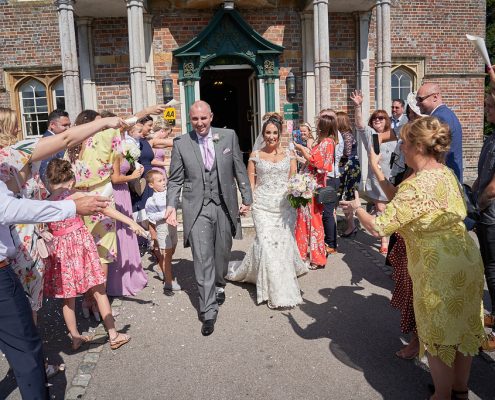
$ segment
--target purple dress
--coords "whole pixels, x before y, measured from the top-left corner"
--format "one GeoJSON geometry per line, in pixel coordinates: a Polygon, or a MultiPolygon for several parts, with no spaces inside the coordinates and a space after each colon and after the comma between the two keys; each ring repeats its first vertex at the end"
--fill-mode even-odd
{"type": "MultiPolygon", "coordinates": [[[[117,261],[109,264],[108,263],[107,294],[111,296],[134,296],[147,285],[147,276],[142,267],[140,254],[136,235],[131,230],[128,226],[116,220],[117,244],[118,249],[117,256],[117,261]]],[[[122,184],[113,184],[113,192],[116,209],[126,216],[132,218],[132,208],[130,194],[127,183],[122,184]]],[[[124,175],[129,171],[130,166],[127,160],[122,158],[120,164],[120,173],[124,175]]]]}
{"type": "MultiPolygon", "coordinates": [[[[165,159],[166,154],[165,153],[165,149],[158,148],[160,149],[153,149],[153,150],[155,157],[156,160],[163,162],[165,159]]],[[[167,176],[166,169],[164,166],[153,166],[152,170],[156,170],[163,173],[165,176],[166,177],[167,176]]]]}

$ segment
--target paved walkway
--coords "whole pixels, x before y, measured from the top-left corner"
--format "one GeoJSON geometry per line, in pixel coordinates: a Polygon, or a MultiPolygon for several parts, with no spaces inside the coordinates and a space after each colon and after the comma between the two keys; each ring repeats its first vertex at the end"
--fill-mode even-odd
{"type": "MultiPolygon", "coordinates": [[[[418,361],[405,361],[394,357],[394,352],[401,347],[398,312],[389,306],[390,292],[393,286],[388,269],[384,267],[384,257],[377,252],[379,242],[360,230],[355,239],[340,239],[339,254],[330,257],[325,270],[311,271],[300,279],[305,304],[292,310],[276,311],[255,303],[255,287],[247,284],[227,284],[227,301],[221,308],[214,334],[207,338],[200,334],[201,323],[197,319],[197,301],[190,250],[178,248],[174,269],[184,290],[172,296],[166,296],[150,267],[148,287],[136,297],[114,301],[114,307],[120,311],[116,325],[132,335],[132,342],[116,351],[111,351],[105,338],[75,354],[71,352],[59,304],[51,300],[44,306],[40,326],[44,338],[51,338],[44,346],[50,362],[66,362],[67,370],[50,380],[52,398],[57,399],[271,399],[427,399],[426,385],[430,380],[426,365],[418,361]]],[[[475,357],[471,378],[471,399],[495,399],[495,363],[489,356],[475,357]]],[[[8,364],[2,359],[0,365],[0,398],[19,399],[19,393],[12,378],[6,375],[8,364]]],[[[252,232],[243,241],[234,241],[232,259],[241,259],[252,239],[252,232]]],[[[80,316],[80,329],[104,332],[93,320],[85,320],[80,316]]],[[[146,256],[144,260],[146,267],[150,264],[146,256]]]]}

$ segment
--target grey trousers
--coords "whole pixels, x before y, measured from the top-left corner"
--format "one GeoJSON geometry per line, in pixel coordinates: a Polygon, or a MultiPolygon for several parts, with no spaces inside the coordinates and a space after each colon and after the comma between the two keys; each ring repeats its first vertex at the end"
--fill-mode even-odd
{"type": "Polygon", "coordinates": [[[210,202],[203,207],[191,230],[190,237],[190,242],[192,251],[195,275],[198,287],[199,297],[200,318],[204,320],[215,319],[218,312],[218,305],[216,301],[216,287],[225,287],[225,281],[232,244],[232,225],[226,209],[224,206],[210,202]]]}

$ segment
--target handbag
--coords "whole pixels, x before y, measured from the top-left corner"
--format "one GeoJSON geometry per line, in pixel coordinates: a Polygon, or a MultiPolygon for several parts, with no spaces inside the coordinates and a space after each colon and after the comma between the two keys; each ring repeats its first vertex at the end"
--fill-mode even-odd
{"type": "Polygon", "coordinates": [[[325,186],[327,187],[322,187],[317,189],[315,198],[318,204],[333,204],[337,203],[338,199],[338,195],[336,189],[331,186],[325,186]]]}
{"type": "Polygon", "coordinates": [[[480,220],[480,211],[477,206],[474,195],[470,186],[466,184],[463,184],[462,187],[465,201],[467,210],[467,217],[476,222],[480,220]]]}

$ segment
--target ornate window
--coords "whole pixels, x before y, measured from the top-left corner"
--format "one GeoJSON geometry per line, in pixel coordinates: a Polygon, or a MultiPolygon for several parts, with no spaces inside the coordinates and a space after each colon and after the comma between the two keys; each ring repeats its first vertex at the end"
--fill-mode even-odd
{"type": "Polygon", "coordinates": [[[52,90],[53,104],[55,109],[65,110],[65,103],[64,90],[63,81],[64,80],[60,79],[53,85],[52,90]]]}
{"type": "Polygon", "coordinates": [[[19,95],[22,129],[26,136],[37,136],[45,132],[48,126],[47,122],[48,118],[48,111],[47,92],[45,86],[39,81],[35,79],[31,79],[19,86],[19,95]]]}
{"type": "Polygon", "coordinates": [[[10,107],[18,112],[18,118],[22,130],[22,134],[19,139],[41,135],[47,130],[47,124],[48,114],[56,108],[65,109],[65,102],[62,75],[60,67],[38,67],[9,67],[5,68],[6,78],[6,88],[10,95],[10,107]]]}
{"type": "Polygon", "coordinates": [[[395,99],[399,98],[406,101],[408,94],[413,91],[413,78],[407,70],[403,68],[397,68],[392,74],[391,85],[392,95],[392,99],[395,99]]]}

